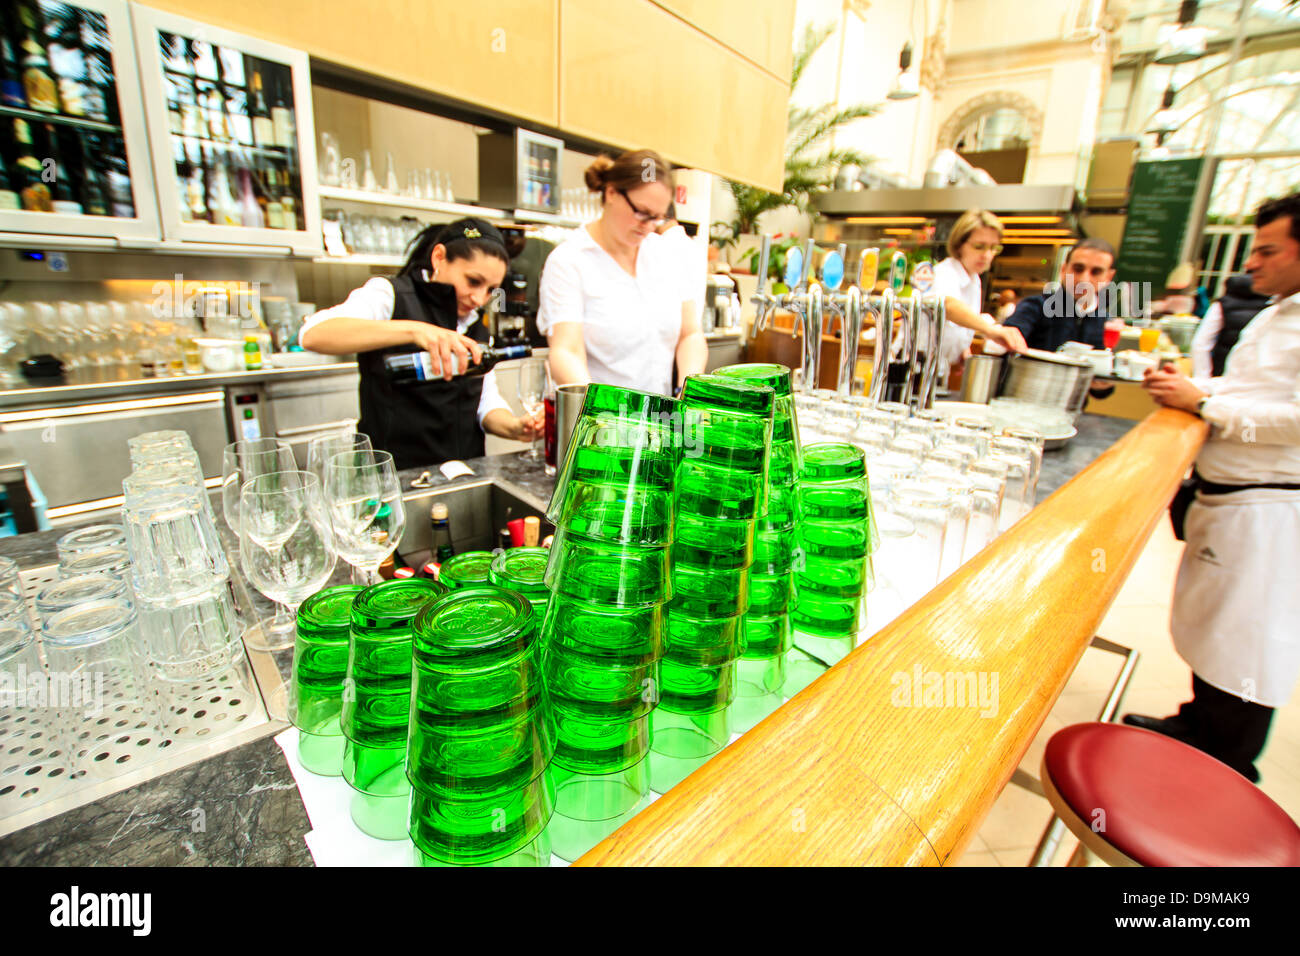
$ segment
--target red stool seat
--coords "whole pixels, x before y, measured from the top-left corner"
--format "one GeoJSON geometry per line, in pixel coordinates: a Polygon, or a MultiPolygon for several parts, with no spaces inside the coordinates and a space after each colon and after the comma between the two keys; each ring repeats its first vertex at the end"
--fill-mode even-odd
{"type": "Polygon", "coordinates": [[[1276,803],[1232,768],[1199,750],[1156,732],[1114,723],[1086,723],[1069,726],[1050,737],[1042,764],[1059,796],[1085,824],[1103,819],[1095,811],[1104,810],[1104,825],[1096,834],[1124,855],[1145,866],[1300,866],[1300,828],[1276,803]]]}

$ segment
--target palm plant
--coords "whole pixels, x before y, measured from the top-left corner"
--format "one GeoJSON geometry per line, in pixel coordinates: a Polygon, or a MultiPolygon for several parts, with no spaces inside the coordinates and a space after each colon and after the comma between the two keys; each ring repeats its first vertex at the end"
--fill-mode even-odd
{"type": "Polygon", "coordinates": [[[855,120],[875,115],[879,105],[862,103],[841,107],[831,102],[810,108],[795,106],[793,95],[808,63],[834,31],[834,25],[818,26],[809,23],[794,54],[791,75],[791,102],[788,108],[785,147],[785,169],[782,193],[776,193],[735,181],[727,181],[736,206],[736,212],[731,221],[715,223],[715,239],[722,248],[735,244],[740,235],[755,232],[760,215],[789,205],[807,214],[816,215],[811,201],[815,195],[832,187],[837,168],[845,164],[869,165],[871,158],[853,148],[835,148],[827,142],[836,131],[855,120]]]}

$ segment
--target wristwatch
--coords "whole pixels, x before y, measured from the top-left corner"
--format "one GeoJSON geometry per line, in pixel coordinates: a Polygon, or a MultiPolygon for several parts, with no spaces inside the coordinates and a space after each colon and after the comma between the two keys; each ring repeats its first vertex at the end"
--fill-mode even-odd
{"type": "Polygon", "coordinates": [[[1203,396],[1198,401],[1196,407],[1196,412],[1197,416],[1203,419],[1204,417],[1203,412],[1205,405],[1209,398],[1209,396],[1203,396]]]}

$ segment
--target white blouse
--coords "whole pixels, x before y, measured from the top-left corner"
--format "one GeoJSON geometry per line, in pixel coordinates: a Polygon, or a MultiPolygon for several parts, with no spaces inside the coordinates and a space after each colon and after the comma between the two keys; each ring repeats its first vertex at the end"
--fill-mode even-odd
{"type": "MultiPolygon", "coordinates": [[[[391,321],[395,307],[395,294],[393,284],[385,277],[375,276],[353,291],[342,304],[318,311],[304,320],[302,332],[328,319],[342,317],[378,321],[391,321]]],[[[483,375],[483,387],[477,410],[477,418],[480,425],[487,414],[497,408],[503,408],[513,414],[509,404],[501,397],[494,370],[483,375]]],[[[477,321],[479,316],[477,310],[462,318],[458,317],[457,330],[461,335],[477,321]]]]}
{"type": "Polygon", "coordinates": [[[687,285],[680,253],[672,240],[652,233],[646,237],[638,248],[635,278],[627,273],[593,238],[587,227],[581,227],[548,256],[540,282],[538,330],[548,335],[557,325],[568,322],[581,324],[591,381],[667,395],[671,394],[673,362],[682,326],[683,303],[696,297],[687,285]]]}
{"type": "MultiPolygon", "coordinates": [[[[957,258],[947,257],[934,267],[934,292],[943,296],[957,298],[977,314],[981,313],[983,295],[981,278],[977,275],[970,275],[957,258]]],[[[974,330],[946,321],[940,342],[940,383],[946,383],[948,367],[959,360],[974,339],[974,330]]]]}

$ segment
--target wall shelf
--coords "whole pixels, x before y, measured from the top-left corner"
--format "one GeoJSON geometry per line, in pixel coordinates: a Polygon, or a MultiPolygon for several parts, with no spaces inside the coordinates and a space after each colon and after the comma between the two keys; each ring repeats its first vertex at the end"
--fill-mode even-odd
{"type": "Polygon", "coordinates": [[[473,216],[488,219],[503,220],[509,218],[506,211],[498,208],[432,200],[419,199],[365,190],[321,185],[318,189],[320,198],[365,204],[442,213],[457,216],[473,216]]]}

